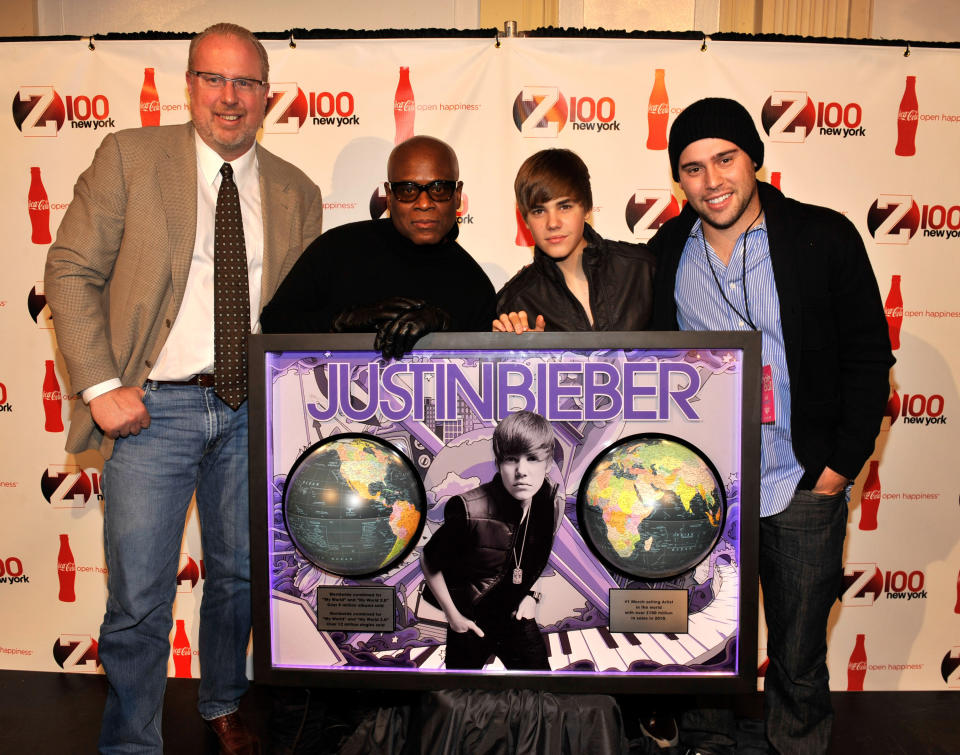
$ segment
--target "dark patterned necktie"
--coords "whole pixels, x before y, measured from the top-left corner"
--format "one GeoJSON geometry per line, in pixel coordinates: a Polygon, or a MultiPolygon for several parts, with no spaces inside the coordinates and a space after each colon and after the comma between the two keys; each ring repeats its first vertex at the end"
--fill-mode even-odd
{"type": "Polygon", "coordinates": [[[215,393],[235,411],[247,396],[247,336],[250,331],[249,281],[239,195],[233,176],[232,166],[225,162],[220,170],[222,179],[218,195],[215,220],[214,258],[215,393]]]}

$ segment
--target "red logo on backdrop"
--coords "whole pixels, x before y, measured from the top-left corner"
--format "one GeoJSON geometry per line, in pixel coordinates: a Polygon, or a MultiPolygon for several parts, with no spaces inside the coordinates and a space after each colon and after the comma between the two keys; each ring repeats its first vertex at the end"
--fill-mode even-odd
{"type": "Polygon", "coordinates": [[[13,409],[11,404],[8,401],[8,396],[7,389],[4,383],[0,382],[0,412],[8,412],[12,413],[13,409]]]}
{"type": "Polygon", "coordinates": [[[178,619],[176,622],[176,628],[171,650],[173,658],[176,678],[192,678],[191,668],[192,652],[185,628],[184,620],[178,619]]]}
{"type": "Polygon", "coordinates": [[[76,598],[75,591],[76,563],[69,543],[68,534],[60,534],[60,545],[57,560],[57,569],[59,585],[59,592],[58,599],[62,602],[75,602],[76,598]]]}
{"type": "Polygon", "coordinates": [[[648,136],[646,145],[647,149],[656,150],[667,149],[668,144],[667,135],[667,125],[670,113],[668,93],[665,84],[665,69],[655,69],[655,78],[648,104],[648,136]]]}
{"type": "Polygon", "coordinates": [[[850,657],[848,664],[848,691],[862,691],[864,687],[864,681],[867,670],[867,657],[865,647],[865,634],[857,634],[855,645],[850,657]]]}
{"type": "Polygon", "coordinates": [[[680,213],[679,204],[675,196],[667,189],[638,189],[627,201],[625,211],[625,217],[627,225],[638,241],[648,241],[663,224],[680,213]]]}
{"type": "Polygon", "coordinates": [[[57,379],[53,360],[45,360],[46,364],[42,390],[42,396],[45,418],[45,431],[50,432],[62,432],[64,428],[62,417],[62,395],[59,383],[57,379]]]}
{"type": "Polygon", "coordinates": [[[55,137],[65,121],[66,111],[62,100],[57,92],[50,86],[21,86],[14,96],[12,108],[14,121],[17,127],[25,136],[46,137],[55,137]]]}
{"type": "Polygon", "coordinates": [[[49,465],[42,475],[40,483],[43,496],[54,508],[83,508],[91,499],[103,497],[100,491],[100,473],[93,472],[89,474],[83,469],[75,465],[49,465]]]}
{"type": "Polygon", "coordinates": [[[378,184],[372,194],[369,203],[370,218],[375,220],[386,216],[388,210],[387,205],[386,190],[383,184],[378,184]]]}
{"type": "Polygon", "coordinates": [[[535,241],[520,212],[519,207],[515,207],[515,211],[517,230],[515,238],[515,245],[523,247],[531,247],[535,246],[535,241]]]}
{"type": "Polygon", "coordinates": [[[33,321],[42,329],[53,329],[52,314],[47,305],[45,294],[43,291],[43,282],[39,281],[31,290],[28,295],[27,305],[29,313],[33,321]]]}
{"type": "Polygon", "coordinates": [[[191,592],[196,586],[199,580],[205,576],[205,569],[201,558],[200,565],[186,553],[181,553],[177,578],[177,592],[191,592]]]}
{"type": "Polygon", "coordinates": [[[941,663],[941,675],[948,687],[953,688],[960,688],[960,646],[955,646],[945,654],[941,663]]]}
{"type": "Polygon", "coordinates": [[[409,67],[401,66],[399,70],[399,77],[394,99],[395,144],[399,144],[414,135],[415,107],[415,99],[410,80],[409,67]]]}
{"type": "Polygon", "coordinates": [[[859,530],[877,530],[877,519],[881,498],[881,487],[878,469],[880,463],[876,460],[871,460],[867,477],[864,483],[861,494],[859,530]]]}
{"type": "Polygon", "coordinates": [[[901,290],[901,275],[893,275],[890,290],[884,304],[885,314],[888,324],[889,337],[892,349],[897,351],[900,347],[900,333],[903,317],[903,302],[901,290]]]}
{"type": "Polygon", "coordinates": [[[899,156],[913,156],[916,151],[916,135],[919,118],[918,102],[916,92],[916,76],[907,76],[904,92],[899,106],[897,122],[898,132],[898,140],[895,149],[895,154],[899,156]]]}
{"type": "Polygon", "coordinates": [[[844,567],[843,581],[844,587],[842,602],[844,606],[855,607],[872,607],[882,595],[886,599],[907,602],[927,599],[925,587],[925,575],[923,571],[888,570],[884,571],[875,563],[847,563],[844,567]]]}
{"type": "Polygon", "coordinates": [[[64,670],[85,673],[96,673],[98,668],[101,664],[98,654],[98,645],[95,639],[88,635],[62,634],[53,644],[53,656],[57,664],[64,670]]]}
{"type": "Polygon", "coordinates": [[[877,243],[906,245],[918,230],[923,230],[922,236],[926,238],[955,239],[960,238],[960,205],[934,204],[919,205],[911,195],[880,194],[868,210],[867,219],[867,227],[877,243]]]}
{"type": "Polygon", "coordinates": [[[891,426],[899,417],[904,424],[920,424],[924,425],[939,424],[946,424],[947,419],[944,415],[945,402],[943,396],[939,394],[926,395],[918,393],[910,394],[905,392],[902,396],[894,389],[888,401],[883,415],[891,418],[891,426]]]}
{"type": "Polygon", "coordinates": [[[806,91],[774,91],[764,104],[761,111],[761,123],[771,141],[787,143],[802,143],[816,128],[820,135],[844,138],[866,135],[865,127],[861,125],[862,119],[862,107],[857,103],[821,102],[814,103],[806,91]]]}
{"type": "Polygon", "coordinates": [[[81,95],[69,95],[62,99],[52,86],[21,86],[13,97],[13,117],[15,123],[24,136],[39,137],[55,137],[64,123],[69,122],[71,128],[75,128],[95,130],[115,127],[114,119],[109,116],[109,102],[105,95],[99,94],[93,96],[81,95]]]}
{"type": "Polygon", "coordinates": [[[574,131],[620,131],[620,123],[615,119],[616,105],[612,97],[573,96],[566,98],[557,86],[525,86],[516,97],[512,109],[514,123],[523,136],[535,138],[555,138],[568,122],[574,131]]]}
{"type": "Polygon", "coordinates": [[[263,128],[265,133],[297,133],[307,117],[307,98],[296,82],[271,82],[263,128]]]}
{"type": "Polygon", "coordinates": [[[468,212],[469,206],[469,200],[466,193],[461,192],[461,202],[456,213],[456,221],[459,225],[474,224],[474,217],[468,212]]]}
{"type": "Polygon", "coordinates": [[[147,66],[144,70],[144,77],[139,100],[139,107],[141,126],[145,127],[160,126],[160,101],[155,82],[155,69],[147,66]]]}
{"type": "Polygon", "coordinates": [[[8,584],[29,583],[29,576],[25,575],[23,564],[20,558],[13,556],[4,558],[0,557],[0,584],[8,584]]]}
{"type": "Polygon", "coordinates": [[[359,125],[359,117],[355,113],[355,103],[353,93],[345,91],[334,93],[329,91],[313,92],[304,92],[296,82],[271,82],[263,128],[265,133],[284,134],[297,134],[308,118],[313,125],[338,127],[352,125],[359,125]]]}
{"type": "Polygon", "coordinates": [[[28,213],[32,226],[31,241],[35,244],[50,244],[52,240],[49,227],[50,213],[50,206],[47,193],[43,185],[39,167],[30,167],[31,181],[28,193],[28,213]]]}

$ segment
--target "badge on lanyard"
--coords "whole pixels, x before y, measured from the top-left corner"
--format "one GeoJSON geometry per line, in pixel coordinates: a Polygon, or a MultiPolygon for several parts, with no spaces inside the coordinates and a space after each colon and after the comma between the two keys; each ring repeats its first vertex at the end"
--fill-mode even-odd
{"type": "Polygon", "coordinates": [[[765,364],[762,369],[761,420],[763,424],[772,424],[776,421],[775,392],[771,365],[765,364]]]}

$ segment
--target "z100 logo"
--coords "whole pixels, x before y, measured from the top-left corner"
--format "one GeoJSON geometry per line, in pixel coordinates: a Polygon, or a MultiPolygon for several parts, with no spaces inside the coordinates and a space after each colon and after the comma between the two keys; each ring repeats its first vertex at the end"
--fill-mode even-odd
{"type": "Polygon", "coordinates": [[[82,508],[93,499],[102,500],[103,496],[100,489],[100,473],[91,471],[88,475],[87,471],[75,465],[50,465],[44,472],[40,480],[42,494],[53,508],[82,508]]]}
{"type": "Polygon", "coordinates": [[[57,664],[66,671],[72,671],[84,673],[96,673],[101,664],[98,654],[98,645],[95,639],[88,635],[82,635],[62,634],[55,642],[53,646],[53,655],[57,664]]]}
{"type": "Polygon", "coordinates": [[[960,205],[948,206],[942,204],[924,205],[920,207],[911,195],[882,194],[872,203],[867,216],[867,227],[877,243],[906,245],[919,229],[923,229],[923,237],[950,239],[960,237],[960,205]]]}
{"type": "Polygon", "coordinates": [[[680,208],[676,198],[668,189],[642,189],[637,191],[628,199],[625,211],[626,223],[638,241],[644,242],[649,240],[664,223],[679,214],[680,208]]]}
{"type": "Polygon", "coordinates": [[[904,394],[902,398],[895,389],[888,400],[884,415],[891,418],[891,425],[900,417],[904,424],[946,424],[947,418],[943,416],[944,408],[944,397],[939,394],[934,394],[928,397],[922,394],[904,394]]]}
{"type": "Polygon", "coordinates": [[[925,576],[922,571],[883,571],[874,563],[863,564],[847,563],[844,569],[843,583],[844,587],[842,602],[844,606],[857,607],[872,606],[880,596],[885,594],[887,599],[910,601],[927,598],[927,593],[924,588],[925,576]]]}
{"type": "Polygon", "coordinates": [[[8,401],[7,389],[4,383],[0,382],[0,412],[7,412],[12,413],[13,409],[11,404],[8,401]]]}
{"type": "Polygon", "coordinates": [[[947,652],[942,660],[941,667],[941,675],[948,687],[953,688],[960,688],[960,646],[956,646],[947,652]]]}
{"type": "Polygon", "coordinates": [[[309,116],[313,125],[341,126],[359,125],[359,117],[355,113],[355,103],[353,93],[343,91],[338,93],[309,91],[306,95],[296,82],[271,82],[263,128],[265,133],[286,134],[298,133],[300,128],[309,116]]]}
{"type": "Polygon", "coordinates": [[[761,113],[762,126],[772,141],[791,143],[802,143],[817,127],[821,135],[843,137],[866,136],[865,128],[861,125],[862,109],[858,103],[819,102],[815,104],[805,91],[774,91],[764,104],[761,113]]]}
{"type": "Polygon", "coordinates": [[[99,94],[91,97],[86,95],[70,95],[62,99],[52,86],[21,86],[14,96],[12,110],[15,123],[24,136],[37,137],[55,137],[66,121],[70,122],[71,128],[87,128],[95,130],[102,128],[115,128],[115,120],[109,117],[109,102],[105,95],[99,94]]]}
{"type": "Polygon", "coordinates": [[[573,130],[602,132],[620,130],[620,123],[615,120],[616,108],[615,101],[610,97],[565,97],[556,86],[525,86],[515,99],[512,110],[514,123],[523,136],[537,138],[555,138],[569,121],[573,130]]]}
{"type": "Polygon", "coordinates": [[[177,592],[185,593],[193,590],[201,579],[205,579],[205,567],[204,560],[200,558],[199,567],[195,560],[186,553],[181,553],[177,578],[177,592]]]}

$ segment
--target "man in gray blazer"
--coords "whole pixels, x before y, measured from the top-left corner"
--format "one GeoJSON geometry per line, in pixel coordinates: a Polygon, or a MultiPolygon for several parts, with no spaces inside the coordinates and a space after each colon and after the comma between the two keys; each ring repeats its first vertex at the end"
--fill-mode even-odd
{"type": "Polygon", "coordinates": [[[231,24],[216,24],[191,41],[186,78],[192,123],[109,133],[79,181],[46,263],[45,284],[59,345],[71,377],[72,388],[84,398],[75,403],[66,449],[73,454],[98,447],[104,457],[104,540],[109,577],[107,606],[98,648],[110,684],[99,744],[101,752],[162,752],[161,719],[180,547],[187,508],[195,491],[206,571],[199,632],[200,687],[198,709],[220,738],[224,751],[253,752],[259,747],[237,713],[239,699],[246,689],[245,660],[250,628],[247,456],[247,408],[243,378],[224,388],[225,365],[233,358],[234,375],[243,375],[243,366],[224,346],[223,300],[242,303],[233,338],[236,352],[245,351],[245,333],[259,329],[259,313],[302,251],[321,231],[322,202],[319,188],[301,171],[260,147],[255,140],[267,106],[269,66],[265,49],[248,30],[231,24]],[[235,295],[227,296],[221,287],[226,270],[235,295]],[[225,264],[221,251],[228,246],[234,258],[225,264]]]}

